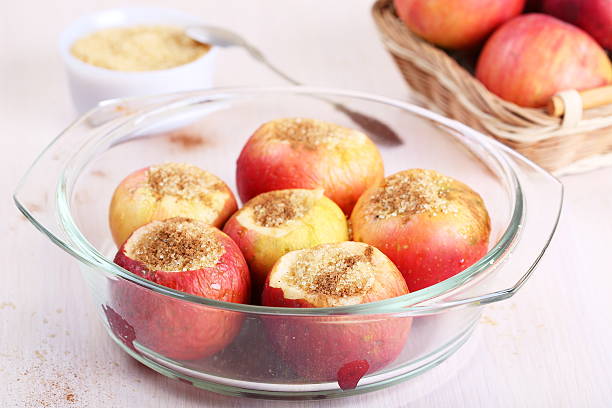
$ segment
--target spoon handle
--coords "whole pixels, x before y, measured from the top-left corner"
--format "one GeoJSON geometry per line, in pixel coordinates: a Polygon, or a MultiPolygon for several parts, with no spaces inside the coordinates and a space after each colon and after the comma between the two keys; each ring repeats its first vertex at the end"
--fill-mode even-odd
{"type": "MultiPolygon", "coordinates": [[[[372,137],[381,143],[391,145],[399,145],[403,143],[397,133],[386,124],[375,118],[367,114],[350,109],[344,105],[325,98],[319,97],[318,99],[324,100],[332,105],[337,110],[343,113],[368,133],[372,137]]],[[[303,84],[290,76],[269,61],[260,50],[251,44],[244,41],[242,45],[249,54],[255,59],[264,65],[291,84],[299,86],[303,84]]]]}
{"type": "Polygon", "coordinates": [[[245,43],[244,47],[251,56],[258,61],[263,64],[276,74],[284,79],[291,84],[299,86],[303,84],[288,75],[273,64],[267,59],[261,51],[251,44],[245,43]]]}

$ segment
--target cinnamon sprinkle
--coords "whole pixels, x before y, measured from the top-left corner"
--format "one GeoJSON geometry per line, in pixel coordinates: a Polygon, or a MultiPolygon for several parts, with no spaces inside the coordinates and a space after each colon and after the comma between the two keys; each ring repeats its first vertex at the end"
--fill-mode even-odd
{"type": "Polygon", "coordinates": [[[187,200],[195,199],[206,200],[207,195],[214,191],[219,191],[223,189],[223,182],[215,176],[193,165],[181,163],[167,163],[157,166],[152,166],[148,172],[148,183],[154,195],[159,199],[166,195],[175,196],[187,200]]]}
{"type": "Polygon", "coordinates": [[[254,221],[258,224],[264,227],[278,227],[283,225],[292,220],[301,218],[313,207],[312,191],[299,189],[292,189],[288,190],[280,190],[263,193],[252,200],[248,205],[252,207],[254,221]]]}
{"type": "Polygon", "coordinates": [[[324,244],[314,248],[302,251],[298,256],[291,270],[286,277],[290,285],[299,287],[307,293],[341,297],[361,295],[367,292],[372,286],[375,280],[373,263],[368,258],[369,250],[373,250],[368,245],[363,252],[361,247],[366,244],[361,244],[356,248],[345,243],[340,244],[324,244]]]}
{"type": "Polygon", "coordinates": [[[224,251],[223,246],[215,235],[215,230],[202,222],[180,217],[176,217],[166,220],[153,222],[141,234],[134,236],[136,242],[131,242],[126,249],[126,254],[131,258],[143,263],[150,271],[165,271],[170,272],[195,270],[203,268],[212,267],[217,264],[224,251]]]}
{"type": "Polygon", "coordinates": [[[457,211],[448,198],[450,189],[455,181],[451,178],[432,170],[414,169],[400,172],[386,178],[381,186],[379,186],[371,197],[367,206],[366,213],[379,219],[383,219],[398,216],[409,216],[424,213],[428,213],[435,216],[439,213],[444,214],[457,211]]]}

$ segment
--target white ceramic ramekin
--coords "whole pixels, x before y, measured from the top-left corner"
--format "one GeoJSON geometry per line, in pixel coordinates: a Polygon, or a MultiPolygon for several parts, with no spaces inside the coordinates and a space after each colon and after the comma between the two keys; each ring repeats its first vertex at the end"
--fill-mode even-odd
{"type": "Polygon", "coordinates": [[[66,68],[71,95],[77,111],[82,113],[94,107],[99,101],[119,97],[152,95],[179,91],[210,88],[212,84],[214,69],[214,61],[217,50],[214,46],[202,57],[190,63],[169,69],[150,71],[128,72],[105,69],[88,64],[73,56],[70,51],[72,44],[79,38],[89,33],[111,27],[145,24],[164,24],[184,27],[204,23],[198,18],[176,10],[160,8],[119,8],[106,10],[79,18],[64,30],[60,37],[59,48],[66,68]]]}

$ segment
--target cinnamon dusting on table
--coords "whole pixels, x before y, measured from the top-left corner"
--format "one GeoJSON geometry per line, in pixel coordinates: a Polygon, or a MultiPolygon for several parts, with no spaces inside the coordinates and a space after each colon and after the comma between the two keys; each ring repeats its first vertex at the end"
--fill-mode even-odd
{"type": "Polygon", "coordinates": [[[214,191],[221,191],[223,188],[223,182],[215,176],[195,166],[182,163],[167,163],[160,165],[151,167],[148,172],[148,183],[154,195],[159,199],[166,195],[175,196],[187,200],[195,199],[206,200],[206,196],[214,191]]]}
{"type": "Polygon", "coordinates": [[[291,270],[286,276],[292,286],[297,286],[309,294],[318,294],[341,297],[347,297],[365,294],[372,287],[375,278],[374,269],[371,260],[368,260],[366,253],[356,252],[353,248],[324,245],[300,252],[291,270]]]}
{"type": "Polygon", "coordinates": [[[258,224],[264,227],[277,227],[281,226],[289,221],[301,218],[312,208],[313,202],[310,198],[312,193],[308,190],[296,189],[291,190],[280,190],[263,193],[252,200],[249,204],[252,208],[254,221],[258,224]]]}
{"type": "Polygon", "coordinates": [[[100,170],[93,170],[92,172],[91,170],[91,175],[97,177],[101,178],[105,178],[107,175],[104,171],[100,170]]]}
{"type": "Polygon", "coordinates": [[[165,271],[170,272],[194,270],[211,267],[217,264],[224,252],[224,248],[217,238],[214,229],[199,221],[178,217],[166,220],[153,222],[142,234],[135,236],[135,242],[130,243],[126,250],[126,254],[133,259],[143,263],[150,271],[165,271]]]}
{"type": "Polygon", "coordinates": [[[205,141],[203,137],[193,133],[183,132],[177,132],[170,135],[169,139],[171,143],[176,144],[180,146],[185,149],[190,149],[198,147],[204,145],[205,141]]]}
{"type": "Polygon", "coordinates": [[[35,203],[31,203],[26,205],[26,207],[32,212],[41,212],[43,209],[44,208],[40,205],[35,203]]]}
{"type": "Polygon", "coordinates": [[[371,197],[367,205],[366,213],[379,219],[383,219],[398,216],[407,216],[425,213],[435,215],[458,211],[448,200],[448,194],[454,180],[435,171],[431,170],[414,169],[400,172],[386,178],[371,197]]]}

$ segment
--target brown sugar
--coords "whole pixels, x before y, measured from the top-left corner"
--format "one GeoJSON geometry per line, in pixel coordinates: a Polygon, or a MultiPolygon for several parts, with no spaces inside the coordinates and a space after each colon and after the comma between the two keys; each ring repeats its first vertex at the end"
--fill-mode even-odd
{"type": "Polygon", "coordinates": [[[301,118],[288,118],[274,121],[274,131],[273,138],[277,140],[285,140],[302,146],[309,149],[313,149],[320,145],[327,144],[332,144],[349,139],[354,132],[350,129],[335,124],[313,119],[301,118]]]}
{"type": "Polygon", "coordinates": [[[281,190],[265,193],[254,199],[252,203],[253,217],[256,223],[264,227],[278,227],[283,225],[289,221],[301,218],[312,208],[313,201],[309,190],[293,189],[295,190],[281,190]]]}
{"type": "Polygon", "coordinates": [[[130,27],[116,27],[100,30],[80,38],[71,46],[71,54],[86,63],[103,68],[122,71],[144,71],[168,69],[189,63],[201,57],[208,52],[210,46],[194,41],[186,35],[181,27],[161,25],[138,25],[130,27]]]}
{"type": "Polygon", "coordinates": [[[220,190],[223,185],[221,181],[213,175],[195,166],[182,163],[167,163],[165,164],[151,167],[148,172],[148,183],[154,195],[159,199],[167,195],[179,197],[188,200],[195,199],[206,200],[206,196],[213,191],[220,190]]]}
{"type": "Polygon", "coordinates": [[[382,185],[378,187],[368,203],[366,213],[380,219],[398,216],[408,216],[423,213],[435,214],[440,213],[444,214],[454,210],[448,199],[448,195],[454,180],[439,173],[431,170],[414,169],[401,172],[388,177],[384,180],[382,185]]]}
{"type": "Polygon", "coordinates": [[[321,294],[330,296],[345,297],[360,295],[366,293],[374,283],[374,268],[371,262],[364,253],[357,253],[353,250],[336,246],[322,245],[312,249],[304,251],[299,255],[288,276],[291,285],[299,287],[307,293],[312,294],[321,294]]]}
{"type": "Polygon", "coordinates": [[[195,270],[203,268],[212,267],[217,264],[224,251],[222,244],[216,239],[214,230],[202,222],[179,217],[166,220],[153,222],[142,234],[135,236],[136,240],[126,249],[126,254],[133,259],[143,263],[151,271],[165,271],[169,272],[195,270]]]}

